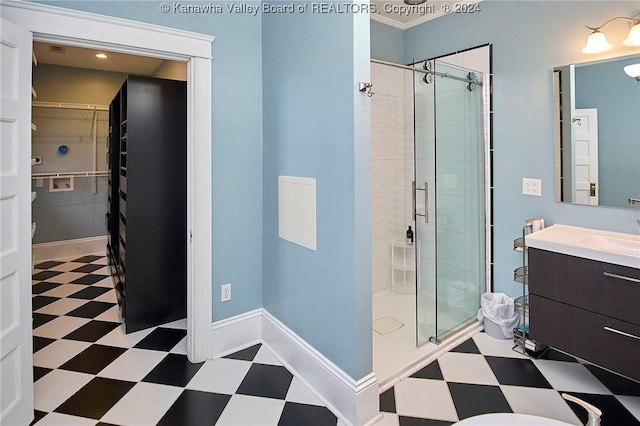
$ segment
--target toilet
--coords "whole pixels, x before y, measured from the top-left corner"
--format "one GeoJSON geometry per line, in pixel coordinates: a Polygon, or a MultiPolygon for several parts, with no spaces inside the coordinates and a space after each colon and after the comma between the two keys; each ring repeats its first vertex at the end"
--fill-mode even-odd
{"type": "MultiPolygon", "coordinates": [[[[475,416],[465,419],[455,424],[462,426],[576,426],[569,423],[553,419],[533,415],[510,413],[492,413],[475,416]]],[[[585,426],[599,426],[602,413],[598,408],[570,394],[564,393],[560,395],[565,399],[579,405],[587,411],[588,415],[588,420],[585,426]]]]}
{"type": "Polygon", "coordinates": [[[508,413],[493,413],[491,414],[485,414],[465,419],[455,424],[455,425],[466,426],[576,426],[568,423],[552,419],[532,415],[508,413]]]}

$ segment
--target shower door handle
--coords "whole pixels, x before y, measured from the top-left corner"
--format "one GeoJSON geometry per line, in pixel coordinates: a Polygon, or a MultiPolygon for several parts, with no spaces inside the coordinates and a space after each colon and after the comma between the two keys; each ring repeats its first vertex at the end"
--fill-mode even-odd
{"type": "Polygon", "coordinates": [[[413,181],[412,186],[413,186],[412,197],[413,205],[414,221],[416,221],[417,216],[424,217],[425,223],[429,223],[428,220],[428,183],[424,181],[424,188],[416,187],[415,181],[413,181]],[[424,213],[418,213],[416,205],[416,191],[424,191],[424,213]]]}

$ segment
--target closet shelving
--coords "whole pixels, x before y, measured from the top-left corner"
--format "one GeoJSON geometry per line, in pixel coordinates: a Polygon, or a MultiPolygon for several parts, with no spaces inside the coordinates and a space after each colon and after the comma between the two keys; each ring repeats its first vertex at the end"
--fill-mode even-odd
{"type": "MultiPolygon", "coordinates": [[[[32,221],[31,232],[31,237],[32,243],[35,233],[36,227],[36,223],[32,221]]],[[[33,66],[37,66],[37,59],[32,48],[32,58],[33,66]]],[[[35,89],[32,84],[31,89],[32,98],[35,99],[37,98],[37,94],[35,89]]],[[[36,256],[32,253],[32,270],[35,268],[36,256]]],[[[36,192],[31,192],[31,204],[36,198],[36,192]]],[[[35,158],[31,158],[31,166],[35,166],[36,162],[35,158]]],[[[32,131],[37,131],[35,124],[31,123],[31,127],[32,131]]]]}
{"type": "Polygon", "coordinates": [[[110,105],[108,158],[109,167],[108,182],[108,211],[106,217],[108,232],[107,252],[118,303],[127,333],[136,331],[186,317],[186,249],[187,245],[186,208],[187,181],[186,176],[186,82],[129,75],[110,105]]]}

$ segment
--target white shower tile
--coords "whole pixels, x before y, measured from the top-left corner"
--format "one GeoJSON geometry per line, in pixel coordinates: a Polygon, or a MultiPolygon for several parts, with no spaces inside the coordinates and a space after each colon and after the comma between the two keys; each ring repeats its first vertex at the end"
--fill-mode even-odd
{"type": "Polygon", "coordinates": [[[465,66],[464,62],[465,58],[463,54],[459,53],[458,53],[439,58],[439,61],[443,63],[463,67],[465,66]]]}
{"type": "Polygon", "coordinates": [[[464,130],[465,136],[465,152],[464,157],[466,161],[477,160],[484,161],[484,139],[482,133],[482,127],[480,123],[467,123],[464,130]]]}
{"type": "Polygon", "coordinates": [[[373,127],[386,127],[397,128],[397,111],[396,98],[379,94],[377,94],[371,98],[371,121],[373,127]]]}
{"type": "Polygon", "coordinates": [[[410,128],[412,129],[414,125],[414,107],[413,96],[408,97],[404,97],[404,110],[405,114],[404,119],[404,125],[403,127],[407,129],[410,128]]]}
{"type": "Polygon", "coordinates": [[[414,118],[415,122],[415,127],[423,127],[432,126],[435,124],[434,117],[434,108],[433,99],[432,95],[424,94],[416,94],[415,99],[415,114],[414,118]]]}
{"type": "Polygon", "coordinates": [[[404,90],[405,92],[405,81],[407,74],[412,74],[412,72],[404,69],[395,68],[395,85],[396,83],[395,92],[395,96],[402,98],[405,96],[404,90]]]}
{"type": "Polygon", "coordinates": [[[464,58],[464,67],[487,74],[489,73],[489,46],[484,46],[479,48],[473,49],[467,51],[462,54],[464,58]]]}
{"type": "Polygon", "coordinates": [[[404,86],[403,89],[402,95],[406,98],[411,98],[413,97],[414,89],[413,87],[414,73],[410,71],[406,71],[403,75],[404,86]]]}
{"type": "Polygon", "coordinates": [[[479,198],[485,195],[482,183],[484,178],[484,173],[483,162],[479,161],[465,161],[464,164],[465,169],[464,172],[464,196],[472,198],[479,198]]]}
{"type": "Polygon", "coordinates": [[[405,159],[413,161],[414,157],[414,131],[413,127],[404,129],[404,157],[405,159]]]}
{"type": "Polygon", "coordinates": [[[388,191],[394,191],[397,189],[396,184],[397,174],[396,167],[397,169],[397,164],[396,160],[371,160],[371,177],[372,193],[388,191]]]}
{"type": "Polygon", "coordinates": [[[415,134],[415,158],[419,160],[434,159],[435,153],[434,148],[435,150],[435,127],[431,126],[425,127],[416,127],[415,134]]]}
{"type": "Polygon", "coordinates": [[[435,107],[437,111],[437,125],[458,124],[464,124],[465,120],[465,98],[463,88],[458,88],[451,90],[438,90],[436,106],[435,107]]]}
{"type": "Polygon", "coordinates": [[[371,132],[371,160],[390,160],[398,158],[397,148],[398,142],[398,133],[397,129],[386,127],[372,127],[371,132]]]}
{"type": "Polygon", "coordinates": [[[397,212],[396,208],[397,204],[397,191],[386,191],[384,192],[376,192],[372,193],[371,205],[372,215],[372,228],[376,228],[378,224],[390,221],[395,220],[397,212]]]}
{"type": "Polygon", "coordinates": [[[443,160],[438,161],[437,180],[437,189],[440,194],[448,194],[457,195],[461,194],[464,189],[465,163],[464,161],[454,160],[443,160]]]}
{"type": "Polygon", "coordinates": [[[396,191],[401,192],[406,189],[405,170],[405,159],[398,159],[396,162],[396,191]]]}
{"type": "Polygon", "coordinates": [[[466,238],[465,234],[461,232],[452,231],[445,229],[439,229],[437,236],[437,245],[438,261],[451,265],[460,266],[460,259],[464,253],[464,246],[466,238]]]}
{"type": "Polygon", "coordinates": [[[403,97],[396,97],[396,128],[400,129],[404,129],[405,125],[405,102],[403,97]]]}
{"type": "Polygon", "coordinates": [[[466,224],[465,221],[465,199],[461,196],[457,195],[443,194],[438,196],[438,226],[443,229],[459,232],[464,232],[466,224]]]}
{"type": "Polygon", "coordinates": [[[411,159],[406,159],[404,163],[404,183],[403,188],[406,190],[412,190],[412,183],[415,179],[414,170],[414,161],[411,159]]]}
{"type": "Polygon", "coordinates": [[[371,81],[373,85],[373,90],[377,95],[396,96],[397,92],[396,85],[395,70],[393,67],[385,65],[372,63],[371,66],[371,81]]]}
{"type": "Polygon", "coordinates": [[[411,191],[403,191],[399,196],[397,207],[397,216],[398,228],[400,232],[406,231],[408,225],[412,225],[413,228],[413,219],[411,211],[412,203],[412,196],[411,191]]]}
{"type": "Polygon", "coordinates": [[[391,245],[392,242],[400,239],[400,235],[398,235],[396,224],[396,220],[381,225],[378,229],[374,228],[372,238],[372,259],[376,259],[390,255],[391,245]]]}
{"type": "Polygon", "coordinates": [[[381,257],[373,260],[372,276],[373,290],[373,294],[387,289],[391,289],[391,255],[385,257],[381,257]]]}
{"type": "Polygon", "coordinates": [[[413,194],[411,190],[407,190],[409,191],[405,191],[405,203],[403,207],[404,214],[403,218],[406,223],[415,225],[413,215],[413,205],[412,198],[413,194]]]}
{"type": "Polygon", "coordinates": [[[465,126],[458,124],[452,125],[442,125],[437,127],[436,134],[436,154],[439,159],[447,159],[464,160],[465,156],[465,126]]]}
{"type": "Polygon", "coordinates": [[[396,137],[395,141],[396,157],[397,160],[403,160],[405,157],[405,151],[406,147],[405,138],[405,133],[404,129],[397,129],[396,137]]]}

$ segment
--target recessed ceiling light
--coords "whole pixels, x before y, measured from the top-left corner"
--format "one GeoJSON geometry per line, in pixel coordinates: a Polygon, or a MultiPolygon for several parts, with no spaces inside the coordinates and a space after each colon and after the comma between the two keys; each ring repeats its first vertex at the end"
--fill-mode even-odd
{"type": "Polygon", "coordinates": [[[103,53],[99,53],[95,55],[96,57],[100,59],[105,59],[109,57],[105,54],[103,53]]]}

